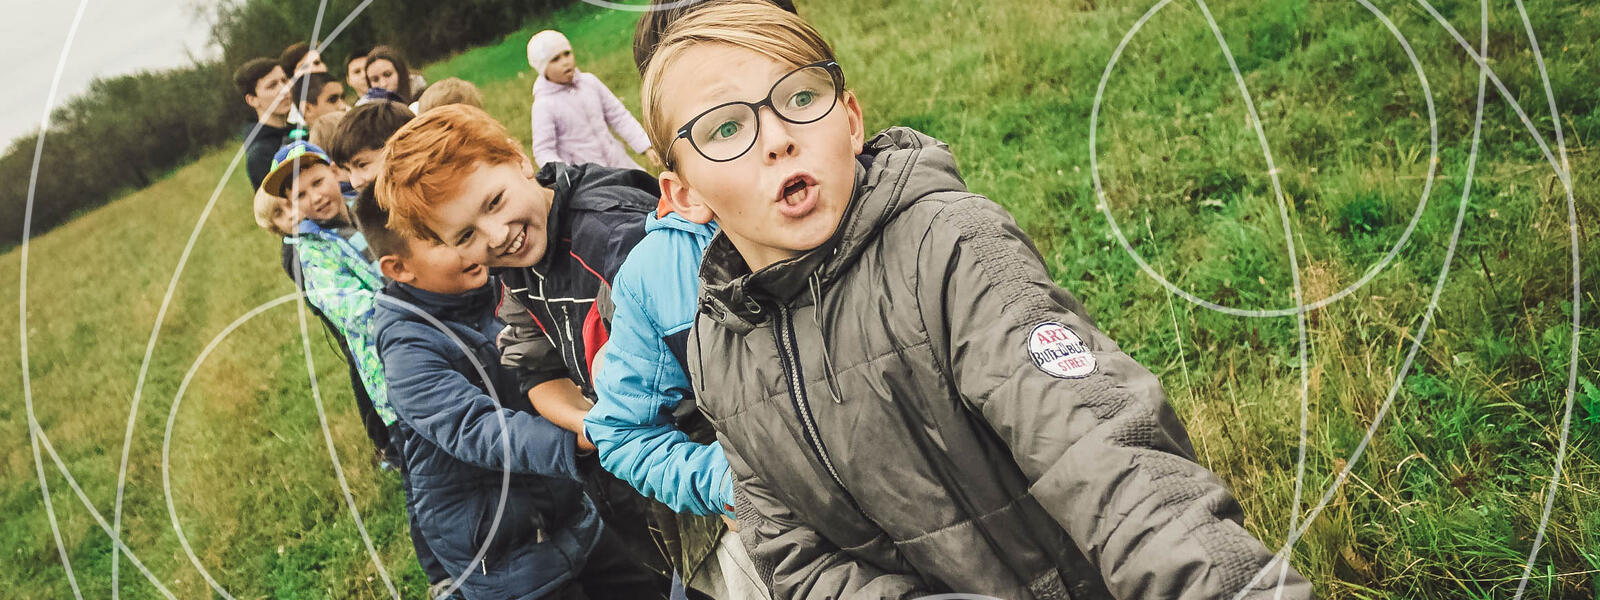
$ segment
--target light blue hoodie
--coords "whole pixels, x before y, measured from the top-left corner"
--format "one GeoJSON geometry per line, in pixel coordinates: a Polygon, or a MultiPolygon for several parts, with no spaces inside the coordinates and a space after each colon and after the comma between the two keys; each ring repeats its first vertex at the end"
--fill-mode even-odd
{"type": "Polygon", "coordinates": [[[611,298],[615,306],[610,333],[594,383],[598,401],[585,420],[585,432],[597,448],[602,466],[646,495],[677,511],[701,515],[732,514],[733,494],[728,464],[720,443],[698,444],[675,426],[674,413],[692,392],[682,360],[687,356],[684,346],[697,309],[698,272],[702,254],[718,230],[714,224],[695,224],[675,214],[647,219],[644,238],[631,250],[612,283],[611,298]]]}

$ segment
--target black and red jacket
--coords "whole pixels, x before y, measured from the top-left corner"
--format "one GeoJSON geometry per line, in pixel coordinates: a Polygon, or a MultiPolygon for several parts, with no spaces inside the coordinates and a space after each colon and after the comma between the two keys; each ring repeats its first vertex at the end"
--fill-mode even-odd
{"type": "Polygon", "coordinates": [[[655,179],[642,170],[612,168],[591,164],[573,166],[554,162],[545,164],[536,176],[539,183],[555,192],[546,228],[548,240],[544,257],[532,267],[496,270],[504,289],[499,314],[509,327],[501,336],[502,364],[516,371],[523,394],[539,384],[561,377],[570,378],[587,396],[594,397],[590,369],[609,333],[611,312],[610,283],[634,245],[642,239],[646,217],[658,205],[659,189],[655,179]]]}

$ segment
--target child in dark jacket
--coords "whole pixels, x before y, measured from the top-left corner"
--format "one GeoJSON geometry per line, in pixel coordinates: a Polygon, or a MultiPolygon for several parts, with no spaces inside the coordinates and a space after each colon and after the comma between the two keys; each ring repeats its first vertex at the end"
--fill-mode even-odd
{"type": "MultiPolygon", "coordinates": [[[[537,170],[503,126],[480,109],[458,104],[438,107],[408,123],[387,142],[376,186],[378,201],[391,211],[394,228],[403,235],[438,241],[476,262],[495,268],[504,291],[499,314],[509,327],[501,339],[501,362],[517,373],[519,397],[526,397],[540,414],[579,436],[580,443],[589,446],[581,434],[583,419],[593,403],[592,366],[608,336],[613,307],[609,291],[620,265],[643,234],[645,217],[656,207],[658,190],[650,176],[641,170],[551,163],[537,170]]],[[[635,551],[637,559],[665,573],[667,563],[644,521],[648,503],[635,489],[598,468],[591,472],[588,489],[600,507],[608,525],[635,551]]]]}
{"type": "Polygon", "coordinates": [[[585,495],[577,462],[576,437],[518,402],[516,375],[499,366],[495,339],[504,326],[494,317],[500,289],[482,265],[466,261],[453,249],[430,241],[399,236],[385,226],[389,217],[373,202],[359,202],[357,217],[389,283],[379,295],[373,327],[388,380],[389,396],[400,418],[398,439],[405,464],[408,504],[415,511],[416,527],[453,580],[446,593],[458,590],[469,599],[606,598],[629,599],[659,597],[655,574],[630,561],[603,525],[593,502],[585,495]]]}

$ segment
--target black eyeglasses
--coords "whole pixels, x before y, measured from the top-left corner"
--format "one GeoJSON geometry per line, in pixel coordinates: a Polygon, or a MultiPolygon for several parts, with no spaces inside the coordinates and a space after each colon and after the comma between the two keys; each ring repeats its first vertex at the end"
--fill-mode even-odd
{"type": "Polygon", "coordinates": [[[795,124],[808,124],[819,120],[828,115],[836,104],[843,88],[843,72],[836,62],[829,60],[803,66],[785,75],[775,83],[766,98],[759,102],[734,101],[719,105],[701,113],[680,127],[667,149],[667,166],[671,169],[670,146],[680,138],[688,138],[694,149],[711,162],[728,162],[741,157],[753,147],[759,135],[759,108],[766,107],[784,121],[795,124]]]}

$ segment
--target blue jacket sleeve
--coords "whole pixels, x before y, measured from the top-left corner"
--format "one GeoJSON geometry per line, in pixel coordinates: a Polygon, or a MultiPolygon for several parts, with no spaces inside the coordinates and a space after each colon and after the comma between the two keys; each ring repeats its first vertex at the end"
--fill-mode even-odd
{"type": "Polygon", "coordinates": [[[654,244],[661,236],[649,236],[633,254],[641,259],[626,262],[615,279],[612,295],[615,308],[610,337],[595,384],[598,401],[585,420],[585,432],[597,447],[602,466],[643,493],[677,511],[701,515],[732,514],[733,494],[727,459],[719,443],[696,444],[674,426],[672,414],[689,388],[688,378],[664,341],[667,334],[689,327],[694,311],[698,248],[689,261],[654,244]],[[642,299],[647,288],[651,302],[642,299]]]}
{"type": "Polygon", "coordinates": [[[574,459],[575,436],[539,416],[500,407],[463,374],[454,370],[437,348],[448,341],[439,333],[417,323],[400,322],[380,331],[379,344],[389,388],[389,400],[400,417],[422,437],[458,459],[483,468],[575,480],[580,478],[574,459]]]}

